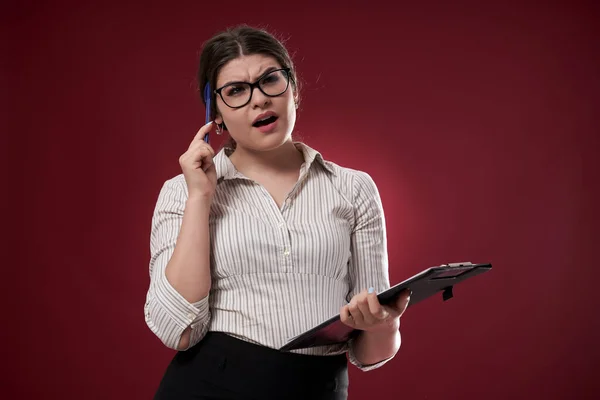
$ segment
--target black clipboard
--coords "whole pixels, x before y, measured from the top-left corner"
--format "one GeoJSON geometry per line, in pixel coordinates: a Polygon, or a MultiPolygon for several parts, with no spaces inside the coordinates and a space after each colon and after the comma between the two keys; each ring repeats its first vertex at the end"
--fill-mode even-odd
{"type": "MultiPolygon", "coordinates": [[[[446,264],[429,268],[394,286],[378,295],[379,302],[385,305],[394,301],[405,288],[412,291],[408,308],[418,303],[441,292],[443,301],[446,301],[453,297],[453,287],[457,284],[475,276],[488,271],[492,268],[492,264],[474,264],[468,262],[446,264]]],[[[278,350],[285,351],[334,344],[344,343],[360,332],[342,324],[339,314],[290,340],[278,350]]]]}

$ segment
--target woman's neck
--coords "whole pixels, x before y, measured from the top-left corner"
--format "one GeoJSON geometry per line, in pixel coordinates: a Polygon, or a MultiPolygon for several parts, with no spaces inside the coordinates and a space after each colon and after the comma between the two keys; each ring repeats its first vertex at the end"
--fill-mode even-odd
{"type": "Polygon", "coordinates": [[[293,142],[289,140],[276,149],[269,151],[254,151],[238,146],[229,158],[239,172],[247,176],[259,174],[278,174],[297,173],[304,161],[302,152],[297,149],[293,142]]]}

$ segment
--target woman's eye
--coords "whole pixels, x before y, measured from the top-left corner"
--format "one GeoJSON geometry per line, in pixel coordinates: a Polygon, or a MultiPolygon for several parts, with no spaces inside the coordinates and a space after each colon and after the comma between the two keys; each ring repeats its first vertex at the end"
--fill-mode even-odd
{"type": "Polygon", "coordinates": [[[276,72],[265,77],[262,82],[264,84],[269,84],[276,83],[279,79],[279,77],[276,72]]]}
{"type": "Polygon", "coordinates": [[[237,96],[244,93],[246,89],[244,86],[240,86],[234,85],[236,86],[231,86],[226,89],[226,91],[225,91],[227,96],[237,96]]]}

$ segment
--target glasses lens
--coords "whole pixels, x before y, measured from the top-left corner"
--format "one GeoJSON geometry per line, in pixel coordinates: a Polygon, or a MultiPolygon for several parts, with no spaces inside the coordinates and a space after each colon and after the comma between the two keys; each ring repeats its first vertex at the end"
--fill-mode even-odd
{"type": "Polygon", "coordinates": [[[243,83],[236,83],[225,87],[221,90],[221,94],[224,101],[228,106],[233,107],[239,107],[247,103],[250,97],[251,92],[250,85],[243,83]]]}
{"type": "MultiPolygon", "coordinates": [[[[228,106],[233,108],[237,107],[241,107],[248,103],[250,99],[252,90],[250,85],[246,83],[235,83],[224,87],[221,91],[221,95],[223,100],[228,106]]],[[[260,80],[259,85],[262,91],[269,96],[278,96],[282,94],[287,90],[289,83],[289,78],[288,73],[284,70],[277,70],[266,75],[260,80]]]]}
{"type": "Polygon", "coordinates": [[[259,84],[261,88],[264,93],[270,96],[276,96],[280,95],[286,91],[288,86],[289,81],[287,72],[283,70],[278,70],[270,73],[262,78],[259,84]]]}

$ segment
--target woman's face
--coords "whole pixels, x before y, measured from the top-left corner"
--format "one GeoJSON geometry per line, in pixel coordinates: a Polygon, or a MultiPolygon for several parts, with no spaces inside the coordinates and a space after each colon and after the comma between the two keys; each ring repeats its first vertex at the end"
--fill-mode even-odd
{"type": "Polygon", "coordinates": [[[291,134],[295,125],[296,111],[293,89],[291,82],[287,83],[285,72],[281,71],[266,76],[270,71],[282,68],[273,57],[261,55],[240,56],[229,62],[222,67],[218,75],[216,85],[217,89],[226,86],[221,92],[222,96],[216,95],[217,116],[214,120],[218,123],[224,122],[232,138],[236,141],[237,145],[249,150],[260,151],[266,151],[274,149],[291,139],[291,134]],[[251,89],[246,85],[227,85],[233,82],[244,82],[253,83],[262,77],[261,86],[269,95],[277,94],[286,88],[285,92],[274,97],[267,96],[257,87],[251,89]],[[224,101],[233,106],[242,104],[247,101],[251,90],[251,99],[246,105],[240,108],[231,108],[224,101]]]}

